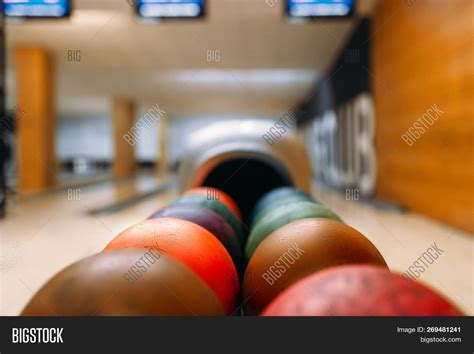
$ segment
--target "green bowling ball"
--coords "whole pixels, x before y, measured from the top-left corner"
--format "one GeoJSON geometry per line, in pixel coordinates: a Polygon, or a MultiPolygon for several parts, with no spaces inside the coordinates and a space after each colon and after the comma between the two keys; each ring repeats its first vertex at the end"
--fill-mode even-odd
{"type": "Polygon", "coordinates": [[[326,218],[343,222],[338,215],[320,204],[313,202],[301,201],[285,205],[283,205],[265,215],[255,226],[251,231],[246,244],[245,253],[247,261],[249,260],[257,247],[266,237],[279,228],[294,221],[309,218],[326,218]]]}
{"type": "Polygon", "coordinates": [[[260,220],[266,215],[281,206],[291,204],[295,202],[305,201],[309,202],[313,202],[317,204],[321,204],[320,202],[313,199],[307,195],[301,194],[290,194],[282,197],[281,198],[272,200],[265,204],[255,216],[252,220],[251,227],[253,228],[258,222],[260,220]]]}
{"type": "Polygon", "coordinates": [[[268,204],[285,197],[297,195],[309,197],[307,193],[293,187],[287,187],[281,187],[273,189],[263,195],[257,202],[254,207],[252,211],[252,221],[256,215],[268,204]]]}

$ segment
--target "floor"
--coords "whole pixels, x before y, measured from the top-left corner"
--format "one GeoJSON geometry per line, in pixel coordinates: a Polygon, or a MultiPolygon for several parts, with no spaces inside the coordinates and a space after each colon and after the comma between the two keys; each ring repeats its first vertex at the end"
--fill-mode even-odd
{"type": "MultiPolygon", "coordinates": [[[[77,190],[64,190],[35,197],[23,198],[10,204],[9,218],[0,222],[1,253],[0,272],[2,286],[0,315],[18,315],[33,293],[55,273],[70,263],[100,251],[113,237],[125,228],[145,218],[157,209],[166,204],[177,194],[175,190],[156,195],[117,213],[90,215],[86,211],[108,205],[141,192],[145,192],[174,179],[170,177],[142,176],[134,180],[120,181],[108,181],[83,187],[77,190]]],[[[443,251],[438,259],[421,275],[420,280],[439,290],[468,314],[473,315],[474,251],[474,235],[455,229],[419,215],[379,210],[373,206],[359,201],[347,201],[343,195],[321,186],[315,186],[315,196],[342,217],[346,222],[366,235],[380,250],[393,271],[403,272],[419,258],[425,250],[434,243],[443,251]]]]}

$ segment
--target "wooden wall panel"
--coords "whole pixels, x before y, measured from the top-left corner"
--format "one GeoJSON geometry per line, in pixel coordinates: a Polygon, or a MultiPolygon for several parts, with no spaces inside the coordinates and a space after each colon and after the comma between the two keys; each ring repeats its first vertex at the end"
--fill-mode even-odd
{"type": "Polygon", "coordinates": [[[52,56],[42,48],[32,47],[20,47],[15,49],[15,66],[17,98],[17,104],[23,115],[15,117],[17,128],[18,143],[17,164],[19,176],[19,191],[24,192],[33,192],[42,190],[55,184],[56,180],[55,137],[56,124],[55,107],[55,80],[52,56]]]}
{"type": "Polygon", "coordinates": [[[403,204],[415,211],[435,218],[469,231],[474,232],[474,150],[474,87],[473,26],[474,0],[417,0],[411,8],[404,0],[383,0],[377,5],[372,24],[372,84],[377,118],[376,143],[378,158],[378,181],[376,194],[379,198],[403,204]],[[444,113],[411,147],[400,138],[410,126],[434,104],[444,113]]]}

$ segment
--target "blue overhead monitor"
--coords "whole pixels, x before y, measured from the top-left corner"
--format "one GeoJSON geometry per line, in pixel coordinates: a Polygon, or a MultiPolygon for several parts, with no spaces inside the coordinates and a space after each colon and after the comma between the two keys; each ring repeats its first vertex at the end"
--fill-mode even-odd
{"type": "Polygon", "coordinates": [[[158,18],[156,19],[165,18],[196,18],[203,17],[205,12],[205,0],[136,0],[137,11],[140,17],[145,18],[158,18]]]}
{"type": "Polygon", "coordinates": [[[289,17],[300,18],[328,18],[347,17],[353,15],[355,4],[355,0],[287,0],[287,5],[286,12],[289,17]]]}
{"type": "Polygon", "coordinates": [[[61,18],[70,16],[71,5],[69,0],[3,0],[4,8],[4,12],[7,17],[30,18],[61,18]]]}

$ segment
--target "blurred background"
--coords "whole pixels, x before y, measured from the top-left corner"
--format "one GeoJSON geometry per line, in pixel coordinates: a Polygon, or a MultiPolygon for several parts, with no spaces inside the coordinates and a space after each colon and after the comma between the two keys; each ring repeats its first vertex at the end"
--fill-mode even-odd
{"type": "Polygon", "coordinates": [[[93,0],[58,1],[44,8],[35,0],[31,10],[19,1],[3,0],[6,18],[2,19],[3,114],[1,123],[2,175],[0,236],[2,240],[2,282],[11,288],[3,297],[2,314],[16,314],[29,296],[55,271],[75,260],[98,251],[104,243],[127,226],[148,216],[176,195],[175,177],[183,157],[183,147],[195,131],[221,120],[269,119],[267,142],[272,145],[287,131],[295,131],[303,142],[311,161],[315,195],[364,233],[379,247],[393,269],[404,273],[434,241],[445,251],[439,261],[429,267],[421,279],[444,292],[468,313],[473,313],[474,162],[473,157],[474,125],[473,4],[472,0],[380,0],[336,1],[336,8],[325,2],[319,7],[279,0],[226,0],[184,1],[184,7],[153,8],[139,1],[93,0]],[[39,14],[43,18],[24,18],[39,14]]]}

